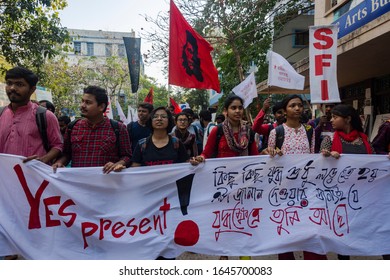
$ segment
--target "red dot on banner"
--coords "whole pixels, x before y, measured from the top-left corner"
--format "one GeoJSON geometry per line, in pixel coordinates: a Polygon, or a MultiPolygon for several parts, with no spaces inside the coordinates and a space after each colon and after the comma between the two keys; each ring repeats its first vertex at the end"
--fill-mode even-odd
{"type": "Polygon", "coordinates": [[[196,244],[198,242],[200,234],[198,225],[195,222],[191,220],[186,220],[181,222],[180,222],[175,231],[174,240],[176,244],[183,246],[192,246],[196,244]]]}

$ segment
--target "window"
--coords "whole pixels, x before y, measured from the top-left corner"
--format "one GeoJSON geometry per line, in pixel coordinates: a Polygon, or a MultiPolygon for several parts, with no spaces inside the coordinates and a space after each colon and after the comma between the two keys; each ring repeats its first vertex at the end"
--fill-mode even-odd
{"type": "Polygon", "coordinates": [[[74,53],[77,54],[81,54],[81,42],[74,42],[74,53]]]}
{"type": "Polygon", "coordinates": [[[108,57],[112,56],[112,44],[106,44],[105,47],[105,56],[108,57]]]}
{"type": "Polygon", "coordinates": [[[125,57],[125,46],[123,44],[119,44],[121,45],[118,45],[118,56],[121,57],[125,57]]]}
{"type": "Polygon", "coordinates": [[[93,56],[94,54],[94,43],[88,42],[87,45],[87,55],[89,56],[93,56]]]}
{"type": "Polygon", "coordinates": [[[308,47],[309,45],[309,31],[307,30],[295,30],[294,32],[293,41],[293,47],[300,48],[308,47]]]}

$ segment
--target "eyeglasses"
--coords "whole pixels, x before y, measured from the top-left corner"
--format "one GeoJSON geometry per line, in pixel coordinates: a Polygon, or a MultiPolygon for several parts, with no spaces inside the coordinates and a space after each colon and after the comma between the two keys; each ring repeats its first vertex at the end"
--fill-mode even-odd
{"type": "Polygon", "coordinates": [[[184,123],[188,122],[188,119],[178,119],[177,122],[181,122],[184,123]]]}
{"type": "Polygon", "coordinates": [[[168,115],[155,115],[151,118],[154,120],[161,118],[162,119],[167,119],[168,117],[168,115]]]}

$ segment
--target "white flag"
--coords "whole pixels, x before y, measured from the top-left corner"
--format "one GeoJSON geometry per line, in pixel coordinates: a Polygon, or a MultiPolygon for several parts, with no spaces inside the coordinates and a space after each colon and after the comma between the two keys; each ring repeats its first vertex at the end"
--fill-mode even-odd
{"type": "Polygon", "coordinates": [[[244,108],[247,108],[251,103],[253,99],[257,97],[257,89],[256,85],[254,72],[252,72],[245,80],[238,85],[232,90],[237,96],[241,97],[244,101],[244,108]]]}
{"type": "Polygon", "coordinates": [[[188,108],[190,108],[190,106],[187,102],[185,103],[179,104],[180,109],[182,110],[188,108]]]}
{"type": "Polygon", "coordinates": [[[138,119],[137,110],[133,108],[129,105],[128,106],[128,119],[127,117],[128,123],[137,121],[138,119]]]}
{"type": "Polygon", "coordinates": [[[268,86],[275,86],[288,89],[292,89],[303,90],[304,88],[305,76],[298,74],[295,70],[285,58],[278,54],[272,51],[268,51],[267,58],[269,62],[268,75],[268,86]]]}
{"type": "Polygon", "coordinates": [[[119,115],[121,121],[126,125],[128,124],[128,121],[124,113],[118,100],[116,100],[116,106],[118,111],[118,115],[119,115]]]}
{"type": "Polygon", "coordinates": [[[327,26],[309,26],[309,50],[310,72],[310,87],[311,103],[336,103],[341,102],[338,88],[337,75],[337,41],[338,25],[331,25],[327,26]]]}

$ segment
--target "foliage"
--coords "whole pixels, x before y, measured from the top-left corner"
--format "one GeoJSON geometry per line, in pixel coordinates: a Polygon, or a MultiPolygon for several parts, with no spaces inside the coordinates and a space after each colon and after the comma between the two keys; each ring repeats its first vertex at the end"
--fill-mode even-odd
{"type": "MultiPolygon", "coordinates": [[[[271,47],[273,35],[278,33],[285,23],[298,15],[298,11],[312,4],[310,0],[288,0],[284,1],[276,0],[200,0],[189,1],[183,0],[174,0],[183,15],[194,29],[210,42],[214,47],[214,59],[220,74],[221,85],[225,96],[230,92],[232,88],[241,82],[245,77],[252,61],[257,65],[256,81],[261,81],[267,78],[268,65],[266,61],[266,53],[271,47]]],[[[149,61],[158,60],[168,57],[167,50],[169,15],[160,13],[155,20],[146,16],[146,20],[154,23],[158,31],[144,32],[144,36],[153,43],[153,50],[148,55],[149,61]]],[[[250,109],[256,112],[257,106],[255,101],[250,109]]],[[[266,96],[260,96],[261,102],[266,96]]],[[[223,101],[224,97],[220,99],[220,105],[223,101]]]]}
{"type": "Polygon", "coordinates": [[[78,112],[79,103],[79,99],[78,97],[81,92],[81,90],[85,84],[84,78],[87,69],[80,65],[69,65],[64,58],[59,58],[54,60],[50,60],[45,63],[42,70],[45,74],[40,81],[40,85],[50,89],[52,93],[53,102],[56,107],[56,111],[60,112],[64,109],[73,110],[74,112],[78,112]]]}
{"type": "Polygon", "coordinates": [[[78,109],[83,88],[89,85],[97,85],[105,88],[113,104],[112,105],[115,113],[115,98],[118,98],[122,108],[127,114],[127,104],[136,107],[138,103],[143,102],[150,88],[154,87],[154,106],[166,106],[168,93],[167,89],[156,85],[156,81],[147,77],[140,76],[140,84],[138,94],[131,94],[131,88],[128,67],[126,58],[114,57],[104,58],[90,57],[79,60],[77,64],[69,64],[64,57],[60,57],[48,61],[43,68],[44,78],[40,81],[40,85],[51,89],[54,103],[59,113],[63,109],[65,114],[68,114],[68,109],[72,110],[78,114],[78,109]]]}
{"type": "Polygon", "coordinates": [[[68,33],[65,28],[61,27],[58,11],[66,7],[66,0],[0,0],[0,56],[4,57],[6,61],[13,65],[21,65],[33,69],[39,74],[46,58],[52,58],[60,52],[59,46],[63,45],[68,39],[68,33]]]}

